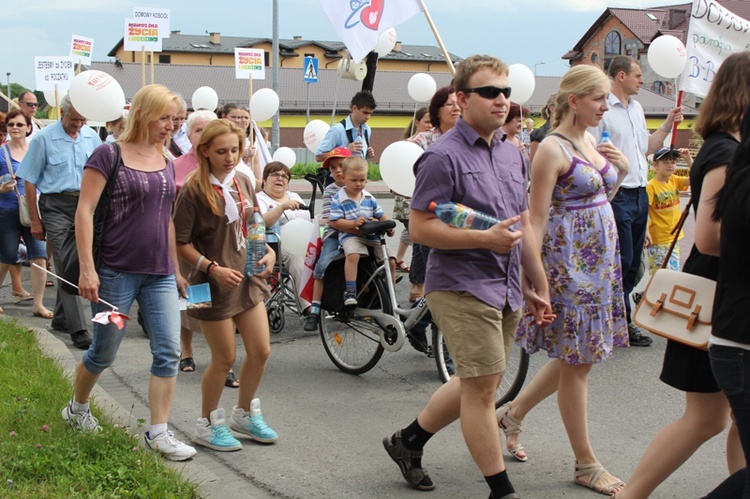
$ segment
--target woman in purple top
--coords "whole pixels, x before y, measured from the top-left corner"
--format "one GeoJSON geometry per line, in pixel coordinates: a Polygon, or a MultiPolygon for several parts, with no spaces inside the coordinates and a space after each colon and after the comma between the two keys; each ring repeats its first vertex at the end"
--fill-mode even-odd
{"type": "Polygon", "coordinates": [[[528,458],[518,441],[522,419],[540,401],[557,391],[560,411],[576,461],[574,479],[576,483],[606,494],[616,493],[624,484],[604,469],[599,463],[589,442],[587,424],[587,400],[588,376],[593,364],[605,361],[612,353],[613,347],[627,347],[629,343],[625,316],[617,230],[609,200],[613,197],[630,167],[623,154],[611,144],[596,144],[586,129],[597,125],[608,108],[609,80],[600,69],[582,64],[572,69],[563,77],[557,99],[553,130],[541,144],[535,156],[531,179],[530,215],[549,282],[551,305],[556,318],[549,326],[541,327],[530,317],[521,318],[515,340],[530,353],[545,349],[551,359],[512,403],[503,406],[497,411],[498,422],[508,438],[507,448],[518,459],[525,462],[528,458]]]}
{"type": "MultiPolygon", "coordinates": [[[[176,192],[173,165],[163,146],[173,130],[172,120],[177,112],[177,97],[162,85],[148,85],[139,90],[133,101],[126,131],[114,145],[107,144],[97,148],[85,165],[75,222],[77,245],[80,263],[79,294],[92,302],[92,314],[112,310],[103,301],[113,304],[121,313],[128,314],[133,301],[137,300],[149,335],[152,358],[149,398],[151,426],[144,436],[147,447],[174,461],[186,460],[195,455],[196,450],[176,439],[167,424],[174,392],[180,354],[178,290],[184,296],[187,283],[176,267],[176,250],[171,211],[176,192]],[[94,213],[107,181],[114,170],[115,147],[121,148],[121,159],[111,193],[101,248],[101,262],[97,269],[92,254],[94,213]]],[[[94,322],[93,342],[77,367],[74,397],[63,410],[63,416],[75,430],[99,431],[100,427],[88,408],[90,393],[102,371],[112,364],[126,329],[112,324],[104,325],[94,322]]]]}

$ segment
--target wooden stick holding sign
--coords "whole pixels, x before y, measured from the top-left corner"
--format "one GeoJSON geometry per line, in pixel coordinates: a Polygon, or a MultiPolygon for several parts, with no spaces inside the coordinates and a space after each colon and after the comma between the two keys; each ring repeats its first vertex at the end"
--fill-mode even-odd
{"type": "Polygon", "coordinates": [[[253,79],[251,74],[249,81],[249,93],[248,108],[248,112],[250,115],[249,128],[248,132],[248,136],[250,147],[254,146],[253,134],[254,132],[252,112],[251,112],[249,103],[252,98],[253,92],[253,79]]]}
{"type": "Polygon", "coordinates": [[[154,71],[154,53],[152,50],[150,53],[150,80],[151,84],[155,84],[154,71]]]}
{"type": "Polygon", "coordinates": [[[424,9],[423,11],[427,21],[442,52],[451,74],[455,76],[456,71],[450,56],[440,36],[434,23],[428,10],[426,4],[425,6],[423,1],[424,9]]]}
{"type": "Polygon", "coordinates": [[[142,87],[146,87],[146,79],[145,58],[145,45],[142,45],[141,53],[142,71],[142,87]]]}
{"type": "MultiPolygon", "coordinates": [[[[675,122],[672,124],[671,139],[670,145],[673,150],[676,140],[679,123],[675,122]]],[[[683,91],[679,89],[677,96],[676,107],[681,109],[683,97],[683,91]]],[[[675,85],[677,89],[678,84],[676,79],[675,85]]]]}

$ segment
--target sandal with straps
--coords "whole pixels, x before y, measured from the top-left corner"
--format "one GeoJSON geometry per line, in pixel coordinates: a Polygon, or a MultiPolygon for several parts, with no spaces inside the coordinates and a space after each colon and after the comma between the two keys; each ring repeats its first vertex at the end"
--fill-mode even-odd
{"type": "Polygon", "coordinates": [[[580,464],[576,463],[575,468],[574,480],[576,484],[583,486],[600,493],[610,496],[619,492],[621,488],[626,484],[612,475],[611,475],[599,462],[587,464],[580,464]],[[598,481],[605,473],[618,480],[616,483],[603,486],[597,486],[598,481]],[[579,478],[582,478],[586,481],[579,481],[579,478]]]}
{"type": "MultiPolygon", "coordinates": [[[[507,437],[515,435],[520,435],[522,431],[522,420],[520,420],[510,414],[511,404],[508,403],[498,408],[496,412],[498,424],[503,431],[507,440],[507,437]]],[[[528,461],[528,457],[525,452],[523,446],[519,443],[507,450],[519,461],[524,462],[528,461]]]]}

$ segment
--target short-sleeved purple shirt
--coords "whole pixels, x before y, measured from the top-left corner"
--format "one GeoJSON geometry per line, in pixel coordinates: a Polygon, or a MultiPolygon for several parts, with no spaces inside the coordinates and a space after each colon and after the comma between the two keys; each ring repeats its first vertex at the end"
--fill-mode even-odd
{"type": "MultiPolygon", "coordinates": [[[[411,208],[427,212],[430,202],[457,202],[502,220],[518,215],[528,209],[523,156],[515,145],[505,141],[505,133],[498,129],[489,145],[463,119],[459,119],[456,125],[427,149],[414,166],[416,181],[411,208]]],[[[502,310],[507,303],[514,311],[522,305],[520,273],[521,244],[507,254],[498,254],[489,250],[444,250],[431,248],[426,273],[425,291],[467,291],[489,305],[502,310]]]]}
{"type": "MultiPolygon", "coordinates": [[[[101,255],[103,264],[112,269],[126,272],[156,275],[171,275],[174,271],[173,263],[169,252],[169,228],[172,206],[176,193],[173,162],[165,158],[165,167],[159,171],[147,172],[133,169],[122,163],[118,171],[111,197],[105,223],[101,255]]],[[[113,147],[106,143],[95,150],[86,163],[85,168],[92,168],[99,171],[108,179],[114,167],[113,147]]]]}

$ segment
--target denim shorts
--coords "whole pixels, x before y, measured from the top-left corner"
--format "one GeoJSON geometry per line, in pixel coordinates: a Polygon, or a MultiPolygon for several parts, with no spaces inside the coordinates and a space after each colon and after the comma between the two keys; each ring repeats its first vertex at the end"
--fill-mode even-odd
{"type": "MultiPolygon", "coordinates": [[[[133,301],[137,300],[146,328],[149,332],[150,347],[152,356],[151,374],[158,377],[173,377],[177,375],[180,355],[180,318],[177,288],[174,275],[163,276],[124,272],[102,267],[98,272],[100,281],[99,294],[100,298],[118,307],[118,311],[129,315],[133,301]]],[[[126,327],[120,330],[113,324],[104,325],[93,322],[93,343],[83,355],[82,361],[87,370],[94,374],[99,374],[113,363],[117,351],[124,336],[126,327]]],[[[101,302],[92,304],[92,315],[112,309],[101,302]]]]}
{"type": "Polygon", "coordinates": [[[27,248],[28,259],[47,259],[45,242],[33,238],[30,228],[24,227],[20,224],[19,214],[18,210],[0,209],[0,263],[7,264],[15,264],[18,260],[18,251],[20,239],[22,237],[27,248]]]}
{"type": "Polygon", "coordinates": [[[338,235],[334,234],[324,240],[318,260],[314,268],[313,277],[319,280],[323,279],[327,267],[335,260],[343,254],[339,247],[338,235]]]}

